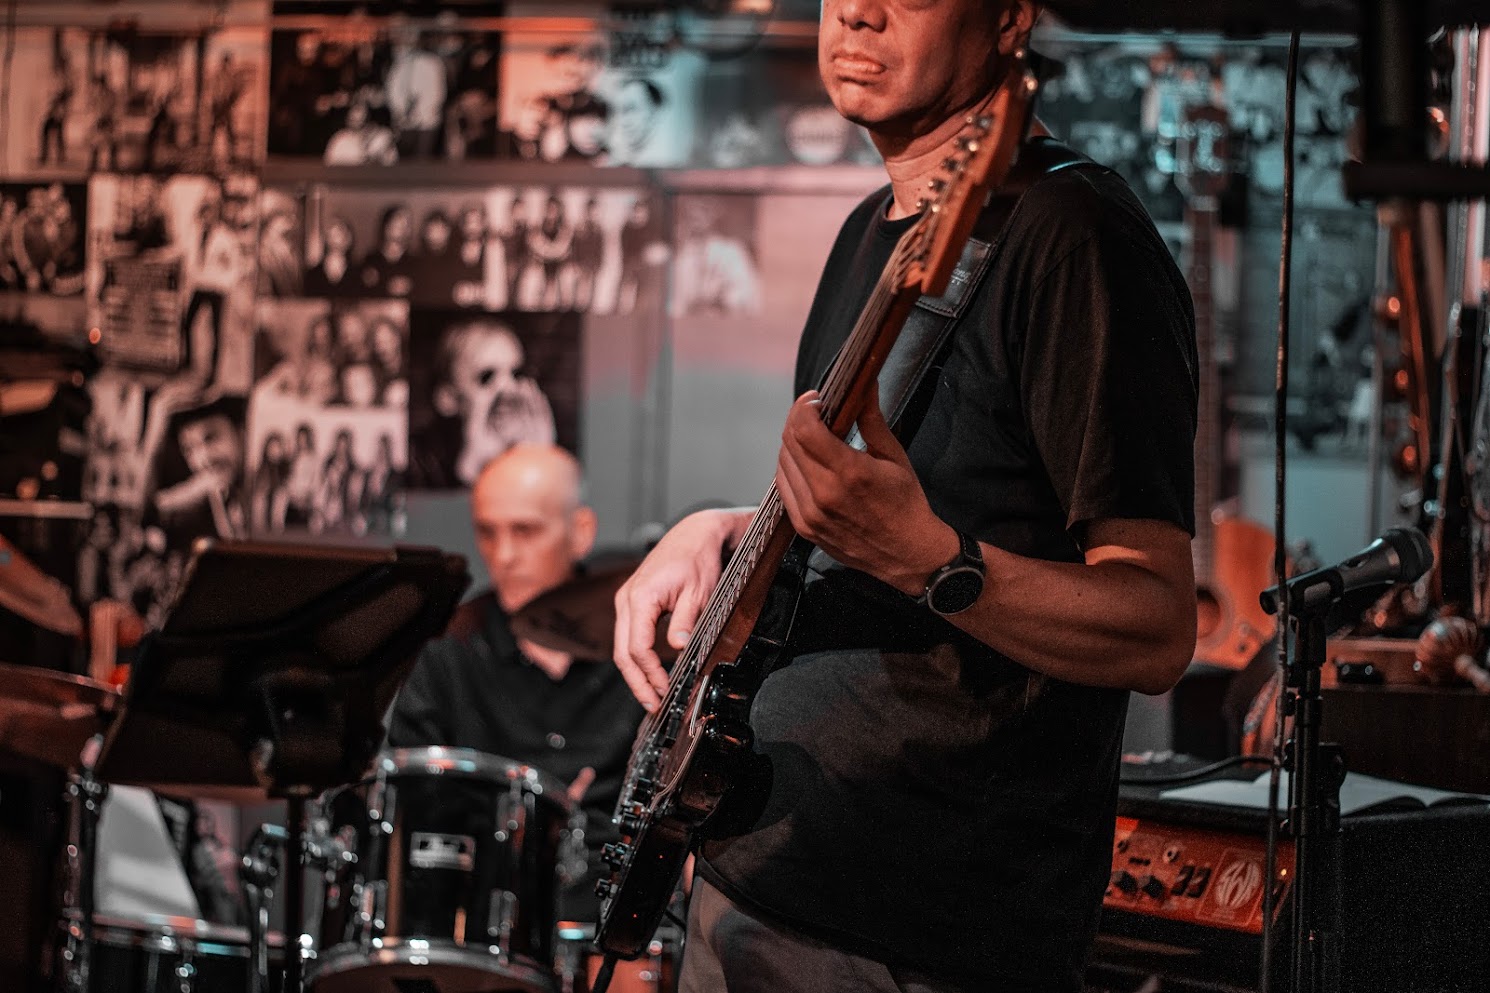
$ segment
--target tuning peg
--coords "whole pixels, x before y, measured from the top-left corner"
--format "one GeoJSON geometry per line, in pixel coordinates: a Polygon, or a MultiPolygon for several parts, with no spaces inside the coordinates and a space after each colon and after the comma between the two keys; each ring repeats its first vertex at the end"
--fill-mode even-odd
{"type": "Polygon", "coordinates": [[[964,161],[952,155],[943,161],[942,166],[943,170],[954,174],[960,172],[965,165],[964,161]]]}
{"type": "Polygon", "coordinates": [[[977,152],[980,146],[978,140],[971,138],[963,138],[958,141],[959,147],[964,151],[970,154],[977,152]]]}
{"type": "Polygon", "coordinates": [[[993,119],[991,115],[984,114],[977,117],[974,123],[976,128],[982,133],[986,134],[991,128],[993,123],[993,119]]]}
{"type": "Polygon", "coordinates": [[[916,201],[916,209],[917,213],[921,213],[925,211],[929,202],[926,198],[921,198],[916,201]]]}
{"type": "Polygon", "coordinates": [[[932,192],[938,194],[945,190],[947,184],[946,180],[939,178],[934,178],[928,181],[927,186],[932,192]]]}

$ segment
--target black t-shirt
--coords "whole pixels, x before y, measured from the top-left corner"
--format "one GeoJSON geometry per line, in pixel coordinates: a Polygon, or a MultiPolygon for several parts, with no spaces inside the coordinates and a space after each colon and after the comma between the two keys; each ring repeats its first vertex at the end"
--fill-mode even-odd
{"type": "MultiPolygon", "coordinates": [[[[758,752],[768,760],[770,786],[747,831],[705,845],[705,874],[735,898],[862,954],[988,989],[1078,991],[1109,865],[1126,692],[1071,684],[1024,668],[869,577],[817,555],[796,623],[791,663],[765,680],[750,714],[758,752]]],[[[1101,518],[1158,519],[1193,530],[1193,443],[1197,392],[1193,312],[1183,280],[1141,205],[1116,174],[1077,167],[1036,182],[1010,216],[982,282],[912,409],[924,410],[907,449],[934,512],[952,525],[1007,551],[1044,560],[1081,562],[1084,525],[1101,518]]],[[[889,192],[881,190],[851,213],[828,260],[799,351],[796,390],[815,386],[856,319],[897,240],[915,222],[885,220],[889,192]]]]}
{"type": "Polygon", "coordinates": [[[600,868],[596,856],[602,844],[618,839],[611,819],[642,712],[612,661],[575,660],[562,679],[554,680],[522,655],[494,593],[486,592],[460,607],[443,638],[428,643],[398,696],[389,723],[390,747],[444,746],[469,748],[527,763],[568,784],[587,766],[594,769],[596,778],[581,801],[586,815],[586,847],[590,854],[589,875],[565,890],[560,910],[562,919],[595,920],[599,903],[591,888],[600,868]]]}

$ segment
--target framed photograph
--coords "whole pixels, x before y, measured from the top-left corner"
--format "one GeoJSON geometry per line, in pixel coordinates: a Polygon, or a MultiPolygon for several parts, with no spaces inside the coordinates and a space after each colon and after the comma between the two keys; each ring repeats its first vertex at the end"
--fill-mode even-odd
{"type": "Polygon", "coordinates": [[[581,318],[577,313],[520,313],[478,314],[414,310],[411,316],[410,393],[429,401],[410,406],[410,486],[425,490],[469,487],[485,463],[517,443],[555,443],[577,451],[582,387],[581,318]]]}
{"type": "Polygon", "coordinates": [[[386,166],[419,161],[490,160],[498,155],[497,92],[501,37],[496,31],[463,28],[454,14],[424,21],[401,18],[325,18],[315,26],[276,27],[270,38],[270,91],[269,154],[274,157],[317,160],[329,166],[386,166]]]}

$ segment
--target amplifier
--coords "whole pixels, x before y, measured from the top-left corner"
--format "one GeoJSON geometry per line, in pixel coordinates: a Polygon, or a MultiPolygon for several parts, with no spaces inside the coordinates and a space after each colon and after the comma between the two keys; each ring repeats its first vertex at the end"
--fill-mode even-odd
{"type": "MultiPolygon", "coordinates": [[[[1259,988],[1266,820],[1264,811],[1162,798],[1164,787],[1126,782],[1120,790],[1110,881],[1103,899],[1102,922],[1088,977],[1090,990],[1249,991],[1259,988]]],[[[1490,804],[1476,803],[1372,810],[1343,818],[1340,845],[1339,989],[1348,993],[1458,993],[1490,989],[1490,804]]],[[[1276,882],[1280,912],[1274,989],[1285,990],[1290,930],[1287,906],[1293,850],[1285,837],[1280,843],[1276,882]]],[[[1226,778],[1256,778],[1258,767],[1220,775],[1226,778]]]]}

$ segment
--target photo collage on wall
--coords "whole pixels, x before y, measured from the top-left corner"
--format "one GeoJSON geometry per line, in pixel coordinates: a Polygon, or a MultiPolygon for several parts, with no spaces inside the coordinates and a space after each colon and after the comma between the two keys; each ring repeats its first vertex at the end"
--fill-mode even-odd
{"type": "MultiPolygon", "coordinates": [[[[101,367],[88,378],[87,467],[79,496],[98,507],[81,570],[84,602],[110,592],[150,610],[177,577],[193,536],[398,536],[411,490],[466,487],[479,461],[515,438],[552,438],[578,451],[584,427],[583,350],[613,330],[657,346],[686,321],[691,335],[716,337],[775,314],[762,277],[766,239],[791,238],[804,219],[762,215],[762,192],[776,181],[755,168],[830,169],[852,188],[879,177],[879,156],[864,131],[838,116],[820,82],[809,32],[778,31],[754,44],[720,44],[709,12],[666,4],[567,4],[562,19],[540,0],[229,0],[208,4],[121,0],[106,6],[18,4],[18,24],[0,36],[0,337],[90,345],[101,367]],[[712,186],[713,170],[743,170],[712,186]]],[[[1041,94],[1041,117],[1074,145],[1123,172],[1176,247],[1184,241],[1178,134],[1188,108],[1219,97],[1229,116],[1254,232],[1274,229],[1281,167],[1282,50],[1262,46],[1203,55],[1126,42],[1055,50],[1065,69],[1041,94]]],[[[1365,290],[1333,277],[1370,234],[1371,216],[1346,204],[1338,189],[1351,77],[1346,56],[1325,46],[1305,57],[1300,88],[1299,205],[1322,216],[1298,227],[1311,258],[1319,356],[1355,371],[1363,336],[1347,336],[1349,309],[1365,290]]],[[[1244,259],[1243,287],[1276,282],[1244,259]]],[[[810,21],[818,5],[806,2],[789,16],[810,21]]]]}
{"type": "Polygon", "coordinates": [[[295,499],[261,500],[275,528],[366,533],[399,526],[402,496],[379,497],[380,487],[354,482],[352,495],[334,497],[325,480],[315,491],[344,503],[338,512],[298,513],[311,489],[312,450],[325,466],[324,439],[346,429],[355,472],[387,474],[389,490],[468,487],[480,465],[517,441],[554,441],[574,450],[579,440],[582,315],[628,313],[661,277],[664,237],[642,191],[627,188],[481,187],[402,189],[314,183],[264,189],[260,201],[258,345],[251,417],[253,466],[266,465],[264,488],[277,487],[302,448],[303,479],[295,499]],[[361,426],[344,424],[353,411],[361,426]]]}

